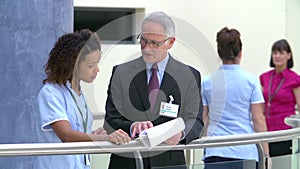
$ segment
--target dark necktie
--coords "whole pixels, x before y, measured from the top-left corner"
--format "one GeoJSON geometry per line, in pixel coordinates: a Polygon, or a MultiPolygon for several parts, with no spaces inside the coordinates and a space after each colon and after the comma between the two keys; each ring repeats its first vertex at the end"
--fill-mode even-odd
{"type": "Polygon", "coordinates": [[[151,69],[152,70],[152,74],[150,78],[149,85],[148,84],[149,97],[151,112],[153,111],[154,104],[155,104],[159,89],[159,83],[157,75],[157,69],[158,67],[156,63],[154,63],[151,69]]]}

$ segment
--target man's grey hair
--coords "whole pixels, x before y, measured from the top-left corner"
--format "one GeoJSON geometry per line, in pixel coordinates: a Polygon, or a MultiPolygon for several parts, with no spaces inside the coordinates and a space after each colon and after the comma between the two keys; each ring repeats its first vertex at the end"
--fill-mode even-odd
{"type": "Polygon", "coordinates": [[[175,36],[175,24],[171,17],[166,14],[167,13],[161,12],[155,12],[151,13],[144,18],[142,22],[142,27],[147,22],[154,22],[159,24],[163,26],[165,31],[164,33],[168,36],[173,37],[171,36],[175,36]]]}

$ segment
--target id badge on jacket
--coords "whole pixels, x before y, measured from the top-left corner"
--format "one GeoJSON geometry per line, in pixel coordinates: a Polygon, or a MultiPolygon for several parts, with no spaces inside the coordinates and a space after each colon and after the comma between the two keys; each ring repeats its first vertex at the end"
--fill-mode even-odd
{"type": "Polygon", "coordinates": [[[161,102],[159,114],[160,116],[164,116],[172,118],[177,118],[178,114],[179,106],[180,105],[174,104],[171,103],[175,100],[174,99],[172,95],[168,96],[170,97],[170,101],[169,103],[163,102],[161,102]]]}

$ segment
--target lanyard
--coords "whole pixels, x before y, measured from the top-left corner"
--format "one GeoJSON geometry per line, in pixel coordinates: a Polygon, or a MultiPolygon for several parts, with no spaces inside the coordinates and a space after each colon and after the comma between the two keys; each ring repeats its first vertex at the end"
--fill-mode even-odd
{"type": "Polygon", "coordinates": [[[279,84],[276,88],[273,94],[271,94],[271,91],[273,79],[273,73],[271,73],[270,81],[269,81],[268,96],[268,102],[267,113],[268,111],[267,116],[271,115],[270,114],[270,110],[271,104],[272,99],[275,97],[279,90],[281,86],[282,86],[285,79],[283,77],[281,80],[279,84]]]}
{"type": "Polygon", "coordinates": [[[82,118],[84,130],[85,134],[87,131],[88,116],[88,110],[87,105],[85,101],[85,98],[84,100],[86,112],[86,117],[85,119],[87,120],[84,120],[83,114],[81,110],[78,105],[77,101],[71,90],[65,85],[65,86],[71,95],[73,99],[76,104],[78,110],[82,118]]]}

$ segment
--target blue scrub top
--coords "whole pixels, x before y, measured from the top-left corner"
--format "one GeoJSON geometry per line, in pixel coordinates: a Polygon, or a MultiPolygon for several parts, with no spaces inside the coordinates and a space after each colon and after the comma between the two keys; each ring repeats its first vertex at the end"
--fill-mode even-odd
{"type": "MultiPolygon", "coordinates": [[[[67,86],[76,98],[78,106],[83,114],[83,116],[80,115],[79,111],[75,102],[66,86],[56,84],[46,83],[39,92],[38,99],[41,124],[40,132],[38,135],[38,142],[43,143],[60,143],[62,142],[52,129],[51,124],[57,121],[64,120],[68,120],[73,130],[84,132],[83,118],[82,117],[86,118],[86,113],[88,114],[87,127],[87,133],[91,133],[92,127],[92,123],[93,119],[91,111],[89,109],[86,111],[84,98],[83,93],[79,96],[72,90],[69,83],[67,83],[67,86]]],[[[52,155],[50,156],[38,156],[38,168],[45,169],[52,169],[56,168],[63,169],[89,169],[90,167],[85,165],[85,155],[52,155]]]]}

